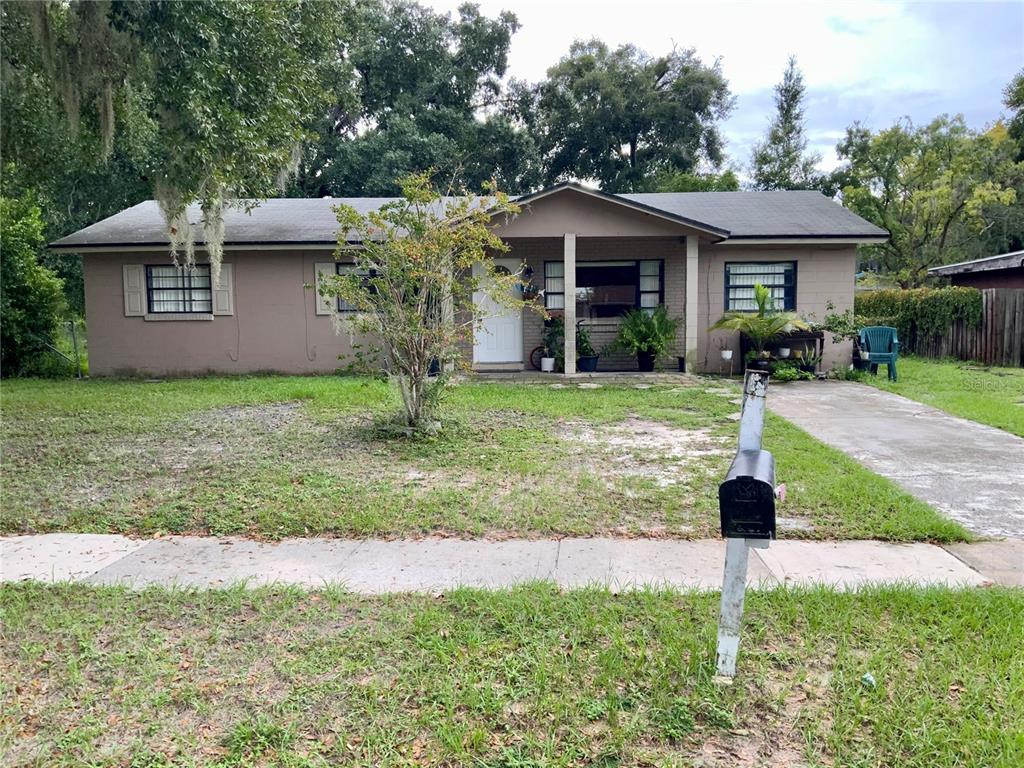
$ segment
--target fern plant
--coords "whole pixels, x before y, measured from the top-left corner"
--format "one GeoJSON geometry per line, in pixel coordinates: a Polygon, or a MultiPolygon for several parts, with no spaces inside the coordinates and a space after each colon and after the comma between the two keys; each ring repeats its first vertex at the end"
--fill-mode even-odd
{"type": "Polygon", "coordinates": [[[712,330],[723,329],[737,331],[748,337],[755,348],[758,358],[764,357],[764,351],[766,344],[779,337],[794,330],[805,330],[809,328],[808,324],[795,313],[775,310],[769,289],[759,283],[754,286],[756,312],[727,312],[712,326],[712,330]]]}
{"type": "Polygon", "coordinates": [[[614,347],[635,354],[644,354],[656,357],[666,352],[674,342],[680,325],[680,319],[669,317],[667,309],[664,305],[659,305],[650,315],[644,309],[632,309],[623,314],[614,347]]]}

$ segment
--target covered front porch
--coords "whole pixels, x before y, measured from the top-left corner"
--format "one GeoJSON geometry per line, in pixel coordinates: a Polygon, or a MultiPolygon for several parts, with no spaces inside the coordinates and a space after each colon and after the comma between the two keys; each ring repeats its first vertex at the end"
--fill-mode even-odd
{"type": "MultiPolygon", "coordinates": [[[[567,376],[577,374],[577,328],[586,333],[598,357],[598,372],[638,371],[636,356],[610,350],[624,313],[634,308],[650,312],[662,305],[681,326],[671,348],[655,362],[658,370],[678,370],[681,357],[690,371],[695,368],[698,346],[698,255],[701,238],[713,243],[719,235],[595,192],[566,188],[523,203],[523,213],[500,224],[497,230],[510,250],[496,259],[498,266],[514,271],[522,269],[546,314],[562,319],[565,330],[561,344],[562,370],[567,376]]],[[[482,372],[533,371],[537,349],[545,344],[545,319],[533,310],[514,310],[487,319],[474,340],[473,369],[482,372]]]]}

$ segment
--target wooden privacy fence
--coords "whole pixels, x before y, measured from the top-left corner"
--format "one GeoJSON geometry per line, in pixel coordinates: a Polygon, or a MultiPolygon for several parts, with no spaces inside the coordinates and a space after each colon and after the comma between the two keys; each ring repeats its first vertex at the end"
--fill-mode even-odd
{"type": "Polygon", "coordinates": [[[969,326],[964,320],[955,321],[943,336],[920,336],[915,334],[908,340],[901,339],[904,351],[934,358],[950,357],[981,362],[990,365],[1013,367],[1024,367],[1024,289],[1002,288],[981,289],[983,310],[981,324],[976,327],[969,326]]]}

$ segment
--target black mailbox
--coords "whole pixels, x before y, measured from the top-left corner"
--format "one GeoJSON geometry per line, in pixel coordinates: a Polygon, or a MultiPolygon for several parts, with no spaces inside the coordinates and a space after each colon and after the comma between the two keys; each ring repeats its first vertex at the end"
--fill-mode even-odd
{"type": "Polygon", "coordinates": [[[774,459],[770,452],[763,450],[742,450],[737,453],[727,474],[726,480],[718,486],[722,537],[732,538],[776,539],[775,487],[774,459]]]}

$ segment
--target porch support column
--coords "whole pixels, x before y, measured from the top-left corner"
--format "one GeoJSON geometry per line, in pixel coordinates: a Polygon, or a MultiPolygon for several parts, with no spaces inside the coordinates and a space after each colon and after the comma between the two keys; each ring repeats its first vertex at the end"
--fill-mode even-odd
{"type": "Polygon", "coordinates": [[[685,349],[686,371],[691,374],[696,371],[698,355],[698,287],[699,283],[698,270],[698,237],[694,235],[686,236],[685,319],[685,349]]]}
{"type": "Polygon", "coordinates": [[[564,329],[564,372],[568,375],[576,374],[576,340],[575,336],[576,320],[576,233],[564,233],[564,329]]]}

